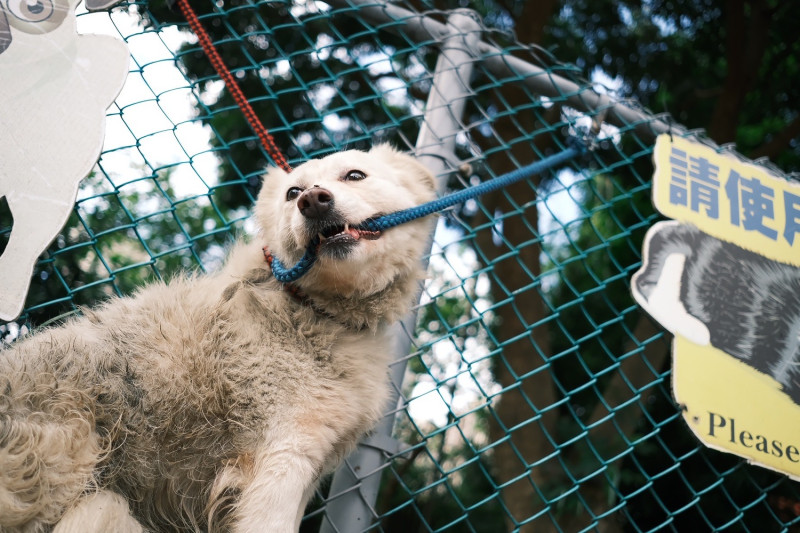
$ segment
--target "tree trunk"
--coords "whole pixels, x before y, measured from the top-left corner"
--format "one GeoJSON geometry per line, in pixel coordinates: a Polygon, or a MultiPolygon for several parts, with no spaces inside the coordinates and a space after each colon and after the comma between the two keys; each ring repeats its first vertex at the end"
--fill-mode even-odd
{"type": "MultiPolygon", "coordinates": [[[[538,278],[541,272],[537,208],[531,204],[523,213],[504,220],[502,231],[486,228],[476,234],[476,249],[480,257],[492,264],[491,283],[495,314],[497,319],[495,332],[502,352],[494,362],[494,376],[504,389],[494,403],[494,418],[490,424],[490,437],[497,445],[494,449],[493,463],[504,504],[509,514],[508,521],[509,531],[548,506],[538,492],[563,475],[555,452],[556,395],[550,371],[545,365],[550,345],[546,307],[540,293],[538,278]]],[[[484,198],[483,205],[494,215],[516,211],[519,206],[535,200],[536,192],[524,181],[484,198]]],[[[512,158],[525,163],[534,162],[534,152],[528,144],[522,143],[503,153],[489,158],[487,162],[494,173],[501,174],[516,168],[512,158]]],[[[512,139],[519,134],[518,123],[526,124],[526,131],[533,131],[533,118],[516,115],[513,120],[499,120],[494,126],[501,139],[512,139]]],[[[546,513],[542,519],[522,526],[520,531],[557,531],[546,513]]],[[[504,97],[513,106],[528,98],[517,91],[505,90],[504,97]]],[[[556,116],[559,110],[551,109],[556,116]]]]}
{"type": "MultiPolygon", "coordinates": [[[[555,456],[542,460],[554,451],[553,440],[557,414],[553,407],[556,397],[551,374],[545,364],[550,343],[547,323],[540,322],[546,315],[546,308],[536,284],[541,271],[537,208],[533,206],[526,209],[523,215],[508,219],[503,225],[501,243],[495,244],[498,237],[488,228],[476,234],[476,247],[479,257],[493,263],[491,291],[497,319],[495,333],[503,353],[494,361],[494,376],[503,389],[493,403],[494,419],[490,421],[490,439],[497,444],[493,452],[493,463],[496,480],[501,486],[501,494],[507,513],[507,526],[510,531],[548,506],[537,491],[548,485],[549,480],[563,476],[555,456]]],[[[524,2],[519,13],[509,12],[525,24],[516,24],[516,34],[521,43],[542,43],[544,30],[556,7],[555,0],[524,2]]],[[[518,183],[505,190],[483,197],[483,204],[492,214],[507,213],[517,208],[508,201],[511,197],[518,206],[535,200],[536,194],[527,183],[518,183]]],[[[514,160],[524,163],[534,162],[535,155],[529,144],[521,143],[489,158],[486,162],[497,176],[516,168],[514,160]]],[[[500,119],[493,124],[499,141],[507,143],[520,136],[520,124],[526,131],[534,131],[535,115],[531,112],[500,119]]],[[[512,86],[504,86],[494,100],[499,109],[530,103],[530,96],[512,86]]],[[[522,525],[519,532],[546,532],[559,530],[546,512],[542,519],[522,525]]],[[[550,112],[557,121],[559,111],[552,107],[550,112]]]]}
{"type": "Polygon", "coordinates": [[[765,54],[772,15],[765,1],[730,0],[726,7],[726,54],[727,72],[722,91],[716,105],[708,131],[710,137],[719,144],[735,141],[741,113],[747,95],[753,88],[757,79],[759,68],[765,54]]]}

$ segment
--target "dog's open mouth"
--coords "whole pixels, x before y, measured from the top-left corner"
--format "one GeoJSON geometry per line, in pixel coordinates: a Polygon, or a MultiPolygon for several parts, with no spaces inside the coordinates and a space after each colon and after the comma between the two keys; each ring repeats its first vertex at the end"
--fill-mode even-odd
{"type": "Polygon", "coordinates": [[[327,228],[318,234],[320,244],[329,244],[340,241],[346,241],[351,240],[356,241],[360,239],[373,240],[380,238],[382,232],[378,231],[371,231],[350,226],[346,223],[343,225],[335,225],[327,228]]]}
{"type": "Polygon", "coordinates": [[[353,226],[348,223],[331,225],[324,228],[317,233],[318,247],[318,253],[335,256],[340,258],[345,256],[350,250],[354,246],[361,240],[378,240],[381,236],[381,232],[363,229],[353,226]]]}

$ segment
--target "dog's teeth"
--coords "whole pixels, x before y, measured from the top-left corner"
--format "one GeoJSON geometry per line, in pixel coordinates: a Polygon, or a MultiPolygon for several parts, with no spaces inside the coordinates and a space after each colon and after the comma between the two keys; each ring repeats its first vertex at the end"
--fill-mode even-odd
{"type": "Polygon", "coordinates": [[[349,233],[349,223],[345,223],[343,233],[349,233]]]}
{"type": "Polygon", "coordinates": [[[320,242],[327,240],[326,239],[326,237],[320,232],[319,234],[318,232],[318,236],[320,240],[320,242]]]}

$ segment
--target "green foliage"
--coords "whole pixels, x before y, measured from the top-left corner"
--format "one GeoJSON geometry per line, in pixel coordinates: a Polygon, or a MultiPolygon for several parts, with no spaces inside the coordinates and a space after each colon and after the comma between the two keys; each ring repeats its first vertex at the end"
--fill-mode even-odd
{"type": "MultiPolygon", "coordinates": [[[[718,142],[735,141],[740,152],[748,156],[777,136],[798,118],[800,95],[798,61],[800,45],[794,22],[800,19],[800,3],[769,0],[730,2],[715,1],[566,0],[547,28],[549,44],[561,60],[573,62],[585,69],[600,68],[611,77],[619,77],[624,83],[618,92],[623,96],[630,96],[654,110],[670,112],[677,121],[690,128],[706,128],[723,136],[718,142]],[[718,113],[730,113],[733,131],[722,131],[713,124],[718,113]],[[720,102],[727,93],[736,95],[732,104],[720,110],[720,102]]],[[[772,161],[785,171],[800,171],[800,146],[795,132],[793,141],[775,154],[772,161]]]]}
{"type": "MultiPolygon", "coordinates": [[[[146,283],[157,281],[178,273],[196,270],[218,263],[231,239],[231,232],[244,213],[219,208],[213,195],[207,194],[182,198],[176,195],[170,181],[170,171],[165,171],[156,176],[116,186],[97,172],[84,180],[81,189],[82,193],[65,227],[50,247],[45,258],[36,265],[30,290],[25,304],[26,312],[19,321],[35,326],[80,306],[91,306],[111,296],[129,294],[146,283]]],[[[10,214],[0,220],[0,235],[9,233],[11,220],[10,214]]]]}
{"type": "Polygon", "coordinates": [[[605,159],[597,172],[589,173],[571,186],[572,194],[580,198],[580,214],[565,230],[569,240],[565,243],[546,244],[544,250],[547,260],[543,266],[544,277],[557,276],[546,296],[556,319],[552,323],[552,363],[564,393],[569,394],[572,407],[583,413],[590,413],[599,399],[597,389],[602,391],[609,376],[608,367],[614,364],[614,356],[628,352],[631,341],[630,332],[642,316],[629,291],[629,278],[640,265],[640,251],[645,232],[658,219],[650,200],[649,178],[652,171],[648,154],[629,161],[615,172],[604,170],[614,166],[619,154],[597,154],[605,159]],[[588,386],[598,379],[598,388],[588,386]]]}

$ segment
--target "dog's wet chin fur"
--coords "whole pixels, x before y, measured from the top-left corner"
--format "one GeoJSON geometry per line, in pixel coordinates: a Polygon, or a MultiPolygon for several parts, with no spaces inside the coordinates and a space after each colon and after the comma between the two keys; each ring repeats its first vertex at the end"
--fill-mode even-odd
{"type": "Polygon", "coordinates": [[[254,211],[263,231],[252,243],[236,245],[221,272],[147,286],[132,297],[115,299],[57,328],[48,329],[15,343],[0,354],[0,532],[77,531],[297,531],[304,507],[321,475],[330,471],[381,416],[387,397],[387,368],[391,344],[387,325],[409,308],[416,290],[431,221],[416,221],[375,235],[333,234],[321,247],[318,262],[297,284],[313,303],[300,303],[272,277],[261,250],[264,245],[287,264],[297,259],[313,236],[313,226],[286,190],[323,187],[333,195],[335,214],[350,227],[374,215],[411,207],[434,198],[434,179],[420,164],[388,147],[379,145],[368,152],[348,151],[308,162],[288,174],[274,170],[267,175],[254,211]]]}

